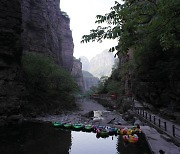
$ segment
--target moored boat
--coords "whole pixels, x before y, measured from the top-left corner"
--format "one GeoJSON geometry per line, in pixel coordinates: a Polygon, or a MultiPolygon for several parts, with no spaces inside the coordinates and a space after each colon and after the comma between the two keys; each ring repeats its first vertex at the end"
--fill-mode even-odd
{"type": "Polygon", "coordinates": [[[107,128],[106,129],[109,135],[117,135],[118,128],[117,130],[117,128],[109,127],[107,128]]]}
{"type": "Polygon", "coordinates": [[[52,122],[52,125],[55,127],[62,127],[63,125],[63,123],[59,122],[52,122]]]}
{"type": "Polygon", "coordinates": [[[93,130],[93,126],[91,125],[85,125],[83,129],[83,131],[90,132],[93,130]]]}
{"type": "Polygon", "coordinates": [[[79,131],[83,129],[84,127],[84,125],[80,124],[74,124],[73,127],[74,130],[79,131]]]}
{"type": "Polygon", "coordinates": [[[138,141],[138,137],[135,133],[134,135],[123,135],[123,140],[126,142],[133,143],[137,143],[138,141]]]}
{"type": "Polygon", "coordinates": [[[66,123],[62,126],[67,129],[71,129],[72,128],[72,124],[70,123],[66,123]]]}
{"type": "Polygon", "coordinates": [[[109,134],[107,130],[103,129],[104,130],[98,130],[97,133],[97,137],[101,137],[104,138],[109,137],[109,134]]]}

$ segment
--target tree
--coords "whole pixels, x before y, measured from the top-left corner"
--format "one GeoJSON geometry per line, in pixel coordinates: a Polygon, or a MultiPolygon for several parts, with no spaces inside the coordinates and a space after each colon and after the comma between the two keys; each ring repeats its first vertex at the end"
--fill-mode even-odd
{"type": "Polygon", "coordinates": [[[179,50],[180,46],[180,0],[124,0],[123,4],[115,1],[115,5],[111,8],[110,12],[104,15],[97,15],[95,21],[98,25],[96,29],[90,30],[90,34],[82,36],[82,43],[93,42],[95,41],[100,42],[106,39],[117,39],[117,46],[110,48],[109,52],[113,52],[116,50],[117,54],[122,64],[119,69],[114,70],[111,76],[107,81],[104,87],[106,91],[109,83],[109,90],[112,88],[116,80],[120,82],[122,91],[126,88],[125,84],[130,85],[134,93],[139,99],[156,104],[164,104],[168,105],[168,101],[179,102],[180,98],[179,88],[180,80],[179,74],[180,66],[180,54],[179,50]],[[131,59],[126,58],[130,51],[133,51],[131,59]],[[100,26],[106,22],[107,26],[100,26]],[[123,62],[120,58],[125,59],[123,62]],[[163,99],[165,95],[167,99],[163,99]]]}
{"type": "Polygon", "coordinates": [[[154,35],[156,32],[156,36],[160,43],[161,47],[165,50],[172,48],[180,48],[180,42],[179,38],[180,34],[180,17],[179,19],[180,13],[180,0],[174,0],[171,1],[167,0],[157,0],[159,1],[153,0],[124,0],[124,4],[121,4],[115,1],[115,6],[111,7],[111,12],[104,15],[97,15],[95,22],[99,24],[106,23],[109,25],[105,27],[99,26],[95,29],[90,30],[90,34],[82,36],[82,43],[86,42],[95,41],[100,42],[104,39],[117,39],[118,41],[117,46],[111,48],[110,51],[112,52],[116,50],[123,53],[128,51],[129,48],[133,48],[135,49],[145,45],[146,41],[148,41],[149,35],[154,35]]]}

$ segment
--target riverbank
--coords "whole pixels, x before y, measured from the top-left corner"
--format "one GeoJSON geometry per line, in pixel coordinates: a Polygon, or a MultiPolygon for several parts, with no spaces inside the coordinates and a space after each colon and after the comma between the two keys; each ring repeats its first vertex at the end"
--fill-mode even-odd
{"type": "MultiPolygon", "coordinates": [[[[36,120],[53,122],[51,121],[60,121],[74,123],[90,124],[95,125],[99,125],[110,126],[120,128],[124,127],[133,126],[123,119],[121,114],[115,110],[108,111],[109,108],[107,108],[97,103],[95,100],[81,99],[76,102],[77,107],[78,105],[78,109],[77,111],[69,112],[64,112],[63,114],[59,115],[51,115],[43,117],[37,117],[36,120]],[[96,114],[95,115],[94,111],[103,111],[96,114]]],[[[154,154],[159,154],[160,152],[158,151],[163,151],[168,154],[179,154],[180,152],[180,147],[176,146],[165,134],[161,134],[158,132],[153,128],[148,126],[144,126],[140,126],[145,135],[151,149],[154,154]]]]}

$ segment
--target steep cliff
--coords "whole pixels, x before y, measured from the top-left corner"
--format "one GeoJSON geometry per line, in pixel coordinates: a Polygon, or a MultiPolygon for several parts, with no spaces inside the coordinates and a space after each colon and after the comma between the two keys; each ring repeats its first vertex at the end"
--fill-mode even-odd
{"type": "Polygon", "coordinates": [[[73,44],[72,33],[70,29],[70,20],[66,13],[62,12],[59,7],[60,1],[58,0],[1,0],[0,3],[0,124],[2,119],[1,115],[5,115],[5,117],[12,115],[16,115],[21,114],[25,107],[29,108],[26,106],[31,104],[27,101],[29,92],[27,90],[26,80],[24,72],[22,70],[21,61],[23,53],[28,52],[36,52],[45,54],[53,57],[56,63],[63,67],[70,72],[71,72],[73,65],[73,50],[74,46],[73,44]]]}
{"type": "Polygon", "coordinates": [[[73,66],[72,71],[71,73],[79,87],[81,92],[85,91],[84,90],[83,73],[82,75],[82,64],[80,60],[75,58],[74,58],[73,62],[73,66]]]}
{"type": "Polygon", "coordinates": [[[26,52],[35,52],[44,53],[54,57],[55,61],[69,71],[71,71],[73,63],[73,50],[74,46],[73,44],[72,33],[69,26],[70,22],[69,18],[65,13],[61,12],[60,7],[59,9],[60,1],[58,0],[26,0],[22,0],[22,15],[23,31],[22,38],[23,50],[26,52]]]}
{"type": "Polygon", "coordinates": [[[23,75],[21,69],[20,64],[22,52],[21,43],[21,30],[22,32],[21,25],[22,21],[21,14],[21,7],[20,0],[13,0],[15,1],[7,0],[1,0],[0,3],[0,115],[4,115],[3,114],[7,115],[14,114],[18,113],[21,107],[22,101],[26,99],[24,98],[25,94],[25,88],[23,79],[23,75]]]}
{"type": "Polygon", "coordinates": [[[112,69],[113,64],[114,66],[114,61],[115,59],[113,53],[108,52],[108,50],[104,50],[104,51],[99,54],[98,54],[89,61],[86,57],[82,56],[81,58],[80,56],[80,59],[82,63],[82,70],[90,72],[94,76],[100,78],[102,76],[110,76],[112,69]]]}

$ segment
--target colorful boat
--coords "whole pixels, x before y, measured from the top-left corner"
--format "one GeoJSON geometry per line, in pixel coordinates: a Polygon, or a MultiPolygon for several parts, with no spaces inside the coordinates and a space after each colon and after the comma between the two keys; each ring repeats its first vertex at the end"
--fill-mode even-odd
{"type": "Polygon", "coordinates": [[[138,137],[135,133],[134,135],[123,135],[123,140],[126,142],[133,143],[137,143],[138,141],[138,137]]]}
{"type": "Polygon", "coordinates": [[[93,126],[93,132],[96,133],[97,131],[105,129],[105,126],[93,126]]]}
{"type": "Polygon", "coordinates": [[[106,129],[109,135],[117,135],[117,130],[119,129],[115,128],[110,127],[106,128],[106,129]]]}
{"type": "Polygon", "coordinates": [[[127,135],[128,129],[129,128],[124,128],[122,129],[121,129],[118,131],[120,135],[127,135]]]}
{"type": "Polygon", "coordinates": [[[132,130],[132,134],[137,134],[142,133],[142,130],[139,128],[135,127],[130,130],[132,130]]]}

